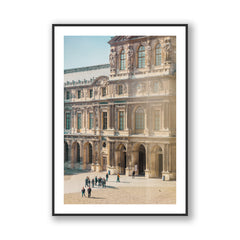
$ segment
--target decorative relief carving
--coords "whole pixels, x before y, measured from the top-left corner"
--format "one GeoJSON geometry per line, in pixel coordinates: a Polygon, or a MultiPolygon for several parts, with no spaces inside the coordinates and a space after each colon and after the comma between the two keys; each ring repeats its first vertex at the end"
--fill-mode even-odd
{"type": "Polygon", "coordinates": [[[146,57],[147,62],[147,66],[150,66],[151,65],[151,61],[152,49],[150,45],[150,41],[148,41],[146,47],[147,56],[146,57]]]}
{"type": "Polygon", "coordinates": [[[131,70],[129,71],[133,70],[134,54],[133,48],[134,47],[130,46],[129,45],[127,53],[128,59],[128,70],[131,70]]]}
{"type": "Polygon", "coordinates": [[[170,39],[166,39],[163,46],[164,49],[166,54],[166,61],[169,61],[170,59],[171,45],[171,40],[170,39]]]}
{"type": "Polygon", "coordinates": [[[144,92],[145,92],[146,88],[146,84],[144,83],[137,83],[136,86],[137,93],[140,94],[144,92]]]}
{"type": "Polygon", "coordinates": [[[115,69],[116,67],[116,61],[117,55],[116,50],[112,48],[110,53],[109,58],[111,68],[115,69]]]}
{"type": "Polygon", "coordinates": [[[123,87],[123,93],[126,94],[127,94],[127,84],[124,84],[123,87]]]}

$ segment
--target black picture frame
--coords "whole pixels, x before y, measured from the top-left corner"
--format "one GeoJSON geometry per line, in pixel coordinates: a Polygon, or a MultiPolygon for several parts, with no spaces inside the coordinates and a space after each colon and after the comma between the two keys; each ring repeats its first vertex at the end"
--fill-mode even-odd
{"type": "Polygon", "coordinates": [[[188,216],[188,24],[52,24],[52,216],[188,216]],[[185,179],[185,213],[155,213],[157,214],[149,213],[125,213],[121,214],[117,213],[86,213],[62,213],[56,212],[55,205],[56,196],[55,195],[55,160],[56,162],[55,155],[56,148],[55,143],[55,122],[56,118],[55,113],[56,104],[55,99],[55,84],[56,80],[55,71],[55,61],[56,63],[55,54],[55,39],[56,41],[55,34],[55,30],[60,27],[105,27],[155,27],[153,26],[162,27],[181,27],[185,28],[185,77],[186,75],[185,84],[185,90],[186,94],[185,99],[186,106],[185,104],[186,114],[185,118],[186,120],[185,127],[186,131],[185,134],[186,138],[185,147],[186,147],[185,152],[186,156],[185,163],[185,170],[186,174],[185,179]]]}

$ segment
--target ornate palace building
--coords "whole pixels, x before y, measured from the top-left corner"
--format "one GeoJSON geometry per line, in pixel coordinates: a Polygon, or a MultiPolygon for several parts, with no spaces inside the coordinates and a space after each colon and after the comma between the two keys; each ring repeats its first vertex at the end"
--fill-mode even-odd
{"type": "Polygon", "coordinates": [[[172,36],[115,36],[109,41],[110,47],[109,64],[65,70],[64,75],[65,80],[64,87],[65,101],[64,108],[65,119],[64,140],[64,166],[67,168],[88,169],[96,172],[110,170],[112,175],[117,173],[131,175],[133,170],[139,175],[145,175],[145,177],[165,177],[165,180],[176,180],[176,38],[172,36]]]}

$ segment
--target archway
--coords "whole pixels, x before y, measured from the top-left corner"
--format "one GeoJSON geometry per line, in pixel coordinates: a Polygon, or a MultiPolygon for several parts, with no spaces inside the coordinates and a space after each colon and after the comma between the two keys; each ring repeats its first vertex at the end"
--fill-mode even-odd
{"type": "Polygon", "coordinates": [[[139,175],[145,175],[146,165],[146,154],[145,147],[141,144],[139,147],[139,175]]]}
{"type": "Polygon", "coordinates": [[[92,144],[88,142],[84,144],[84,169],[89,169],[91,168],[90,164],[91,165],[93,161],[92,144]]]}
{"type": "Polygon", "coordinates": [[[154,146],[151,152],[151,177],[158,177],[162,178],[163,164],[163,152],[161,147],[157,146],[154,146]]]}
{"type": "Polygon", "coordinates": [[[67,162],[68,162],[68,145],[65,141],[64,143],[64,163],[67,162]]]}
{"type": "Polygon", "coordinates": [[[121,174],[125,174],[125,170],[127,166],[126,151],[126,147],[122,144],[120,144],[117,149],[118,151],[119,149],[120,155],[118,164],[119,168],[119,173],[121,174]]]}
{"type": "Polygon", "coordinates": [[[80,147],[79,143],[75,142],[74,141],[72,148],[72,163],[80,163],[80,147]]]}

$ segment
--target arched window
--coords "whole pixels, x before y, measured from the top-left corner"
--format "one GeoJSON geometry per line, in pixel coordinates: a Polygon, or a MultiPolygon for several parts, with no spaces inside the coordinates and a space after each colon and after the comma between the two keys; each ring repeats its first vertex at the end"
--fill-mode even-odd
{"type": "Polygon", "coordinates": [[[145,50],[144,46],[140,46],[138,52],[138,68],[144,68],[145,66],[145,50]]]}
{"type": "Polygon", "coordinates": [[[123,49],[120,56],[120,70],[125,70],[126,66],[126,57],[125,52],[123,49]]]}
{"type": "Polygon", "coordinates": [[[136,130],[143,130],[144,128],[144,110],[140,107],[138,108],[137,109],[135,113],[135,126],[136,130]]]}
{"type": "Polygon", "coordinates": [[[162,45],[158,44],[155,49],[155,64],[156,66],[161,65],[161,57],[162,59],[161,50],[161,46],[162,45]]]}

